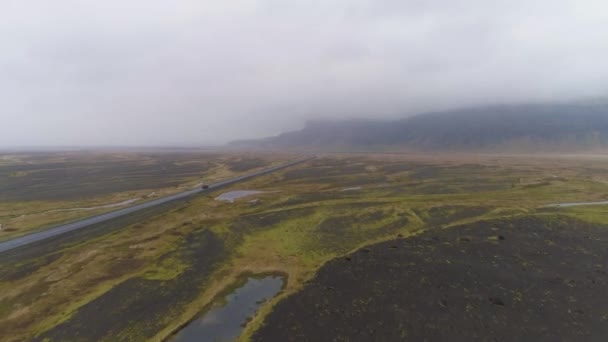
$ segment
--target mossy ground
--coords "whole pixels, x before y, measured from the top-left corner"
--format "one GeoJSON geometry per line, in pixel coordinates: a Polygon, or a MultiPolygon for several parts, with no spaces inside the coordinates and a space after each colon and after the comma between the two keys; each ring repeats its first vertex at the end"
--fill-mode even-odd
{"type": "MultiPolygon", "coordinates": [[[[579,160],[517,157],[421,158],[410,156],[351,156],[323,156],[298,166],[247,181],[224,190],[247,189],[270,191],[230,203],[217,202],[213,198],[218,194],[207,194],[120,221],[31,249],[0,256],[0,328],[2,341],[20,341],[34,338],[56,340],[102,340],[111,338],[115,341],[162,340],[195,316],[228,287],[232,286],[245,274],[281,272],[287,276],[287,284],[280,295],[264,304],[257,315],[247,326],[241,339],[246,340],[260,325],[264,317],[278,301],[296,292],[328,261],[371,243],[414,234],[430,229],[439,229],[486,219],[516,217],[536,212],[544,213],[543,205],[560,202],[588,201],[605,198],[608,192],[603,176],[608,169],[608,160],[593,158],[591,169],[579,160]],[[345,188],[360,186],[361,190],[341,191],[345,188]],[[91,320],[93,313],[108,319],[91,320]],[[95,331],[88,333],[88,324],[96,325],[95,331]],[[215,241],[211,249],[207,239],[215,241]]],[[[608,222],[598,208],[578,207],[562,211],[567,215],[597,222],[608,222]]],[[[239,169],[258,166],[247,158],[231,167],[239,169]]]]}
{"type": "Polygon", "coordinates": [[[608,279],[608,270],[605,264],[608,242],[608,226],[588,223],[562,215],[526,215],[513,218],[485,220],[441,230],[430,230],[411,238],[393,240],[369,246],[345,257],[332,260],[320,269],[314,279],[306,284],[303,289],[279,303],[253,337],[253,341],[445,341],[509,341],[513,340],[554,341],[601,341],[608,335],[608,299],[604,294],[608,279]]]}

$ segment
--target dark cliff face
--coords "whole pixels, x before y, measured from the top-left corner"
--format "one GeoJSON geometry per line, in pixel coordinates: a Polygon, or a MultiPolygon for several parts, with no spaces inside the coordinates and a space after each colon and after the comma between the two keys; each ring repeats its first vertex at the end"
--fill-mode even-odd
{"type": "Polygon", "coordinates": [[[395,121],[318,121],[310,122],[302,130],[284,133],[275,137],[258,140],[235,142],[236,146],[284,148],[330,148],[334,147],[367,148],[375,146],[398,146],[423,149],[466,149],[518,148],[563,149],[570,150],[596,148],[608,144],[608,104],[550,104],[540,105],[495,106],[423,114],[395,121]]]}

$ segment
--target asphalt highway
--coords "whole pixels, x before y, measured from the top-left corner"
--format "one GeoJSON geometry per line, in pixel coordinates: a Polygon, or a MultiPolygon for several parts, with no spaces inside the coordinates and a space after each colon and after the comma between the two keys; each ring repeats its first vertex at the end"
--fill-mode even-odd
{"type": "Polygon", "coordinates": [[[208,189],[199,188],[157,199],[114,211],[94,216],[74,222],[65,224],[3,242],[0,242],[0,253],[8,251],[72,231],[82,229],[98,223],[110,220],[144,209],[160,205],[172,201],[180,199],[204,192],[206,192],[238,182],[250,179],[254,177],[271,173],[303,162],[311,159],[314,157],[307,157],[249,174],[229,179],[209,185],[208,189]]]}

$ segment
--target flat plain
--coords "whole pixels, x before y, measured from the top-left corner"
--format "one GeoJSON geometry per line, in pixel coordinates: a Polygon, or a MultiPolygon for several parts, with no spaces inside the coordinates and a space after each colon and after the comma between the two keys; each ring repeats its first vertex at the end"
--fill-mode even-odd
{"type": "Polygon", "coordinates": [[[115,152],[67,152],[39,153],[16,153],[0,155],[0,241],[12,238],[55,225],[149,200],[174,193],[191,189],[202,183],[209,183],[273,165],[285,159],[278,155],[259,157],[243,155],[191,152],[147,152],[137,153],[115,152]]]}
{"type": "MultiPolygon", "coordinates": [[[[211,193],[146,210],[38,245],[0,255],[0,328],[2,341],[163,341],[207,308],[212,301],[240,283],[249,274],[282,274],[288,282],[279,295],[265,303],[245,327],[241,340],[260,339],[265,336],[295,336],[308,332],[304,319],[299,331],[283,335],[281,321],[276,318],[283,313],[316,311],[315,307],[298,307],[297,301],[322,288],[324,296],[317,297],[324,310],[353,309],[335,301],[349,294],[342,287],[329,284],[328,272],[336,277],[349,272],[362,253],[390,250],[403,261],[407,243],[421,249],[414,257],[422,258],[430,250],[466,269],[467,263],[488,261],[482,258],[455,257],[468,246],[463,238],[498,246],[502,243],[530,243],[520,231],[528,227],[537,234],[588,227],[581,239],[588,235],[595,244],[580,245],[590,253],[575,254],[584,261],[607,257],[603,226],[608,223],[608,213],[603,205],[562,208],[545,207],[554,203],[598,201],[608,199],[608,157],[601,155],[575,156],[413,155],[404,154],[370,155],[321,155],[311,161],[211,193]],[[214,200],[222,191],[253,190],[265,191],[230,203],[214,200]],[[447,250],[435,251],[440,246],[415,244],[432,237],[452,241],[447,250]]],[[[380,270],[376,279],[355,276],[353,288],[374,293],[380,305],[397,287],[414,292],[421,288],[420,278],[436,279],[410,270],[413,278],[384,279],[380,270]]],[[[171,188],[179,184],[197,183],[205,166],[173,174],[178,181],[160,182],[148,177],[140,188],[112,188],[108,196],[117,201],[134,195],[117,198],[116,193],[131,192],[150,193],[150,182],[171,188]]],[[[36,181],[29,181],[21,193],[16,187],[6,201],[18,204],[40,199],[35,195],[36,181]]],[[[390,267],[407,269],[409,264],[393,265],[389,255],[381,254],[382,260],[371,258],[360,269],[390,267]]],[[[62,198],[72,206],[84,206],[77,197],[87,192],[76,191],[52,196],[50,203],[62,198]]],[[[266,165],[287,156],[247,156],[246,160],[266,159],[266,165]]],[[[463,309],[442,297],[440,292],[433,304],[463,309]]],[[[315,323],[333,325],[335,320],[330,311],[315,323]]],[[[515,300],[504,293],[491,296],[507,305],[515,300]]],[[[336,328],[336,340],[357,340],[336,328]]],[[[562,245],[567,240],[557,233],[541,240],[554,239],[562,245]]],[[[109,178],[111,185],[125,177],[122,171],[109,178]]],[[[231,160],[245,157],[217,155],[218,160],[231,160]]],[[[225,174],[226,166],[220,166],[214,175],[225,174]]],[[[387,326],[384,337],[398,332],[387,326]]],[[[565,282],[578,277],[559,274],[565,282]]],[[[342,321],[345,332],[354,321],[342,321]]],[[[103,191],[92,193],[91,198],[103,196],[103,191]]],[[[600,322],[603,316],[589,309],[600,322]]],[[[92,177],[90,183],[105,178],[92,177]]],[[[257,168],[264,163],[251,161],[257,168]]],[[[74,183],[89,183],[81,178],[74,183]]],[[[458,288],[471,287],[463,282],[458,288]]]]}

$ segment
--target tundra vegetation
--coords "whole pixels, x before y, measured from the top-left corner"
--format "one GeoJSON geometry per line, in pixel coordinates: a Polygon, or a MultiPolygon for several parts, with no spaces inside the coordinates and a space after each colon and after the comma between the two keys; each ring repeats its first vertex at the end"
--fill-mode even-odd
{"type": "MultiPolygon", "coordinates": [[[[430,232],[466,231],[439,238],[450,239],[450,249],[443,252],[452,261],[460,250],[454,239],[460,238],[497,244],[504,238],[521,237],[521,229],[530,223],[537,234],[542,234],[546,225],[562,231],[581,225],[596,244],[577,247],[576,257],[584,257],[583,247],[596,256],[595,248],[605,248],[605,240],[596,241],[594,235],[608,220],[608,215],[602,206],[558,208],[544,207],[552,203],[608,200],[608,157],[602,156],[381,155],[322,155],[305,163],[219,190],[151,209],[63,236],[55,240],[0,255],[0,328],[2,341],[38,340],[43,341],[162,341],[170,336],[251,274],[282,274],[288,281],[278,296],[265,302],[244,329],[241,340],[280,335],[281,327],[272,311],[289,312],[320,284],[328,291],[343,290],[325,282],[328,266],[338,276],[352,268],[353,254],[400,247],[411,238],[431,238],[430,232]],[[220,192],[243,189],[265,191],[230,203],[214,200],[220,192]]],[[[379,305],[395,288],[408,285],[380,278],[374,286],[354,286],[377,295],[379,305]]],[[[517,300],[517,293],[508,298],[498,298],[496,294],[493,305],[517,300]]],[[[217,155],[224,173],[231,169],[224,156],[217,155]]],[[[439,306],[453,305],[450,300],[439,298],[439,306]]],[[[246,160],[247,167],[259,167],[260,163],[246,160]]],[[[364,265],[385,266],[375,259],[364,265]]],[[[426,246],[416,251],[436,250],[436,246],[426,246]]],[[[564,237],[552,235],[556,241],[571,241],[564,237]]],[[[306,332],[306,321],[302,321],[299,332],[306,332]]],[[[333,309],[349,309],[339,303],[333,309]]],[[[244,171],[242,166],[233,166],[236,171],[244,171]]],[[[326,305],[336,298],[327,296],[326,305]]],[[[392,265],[407,270],[408,265],[392,265]]],[[[267,157],[270,163],[280,157],[267,157]]],[[[146,178],[146,182],[153,182],[156,177],[146,178]]],[[[70,205],[84,206],[76,201],[70,205]]]]}
{"type": "Polygon", "coordinates": [[[212,183],[218,180],[268,167],[286,160],[286,156],[276,155],[253,156],[245,155],[185,152],[177,153],[150,152],[146,153],[95,153],[73,152],[51,153],[17,153],[0,155],[0,241],[5,240],[69,221],[117,209],[132,204],[191,189],[202,183],[212,183]]]}

